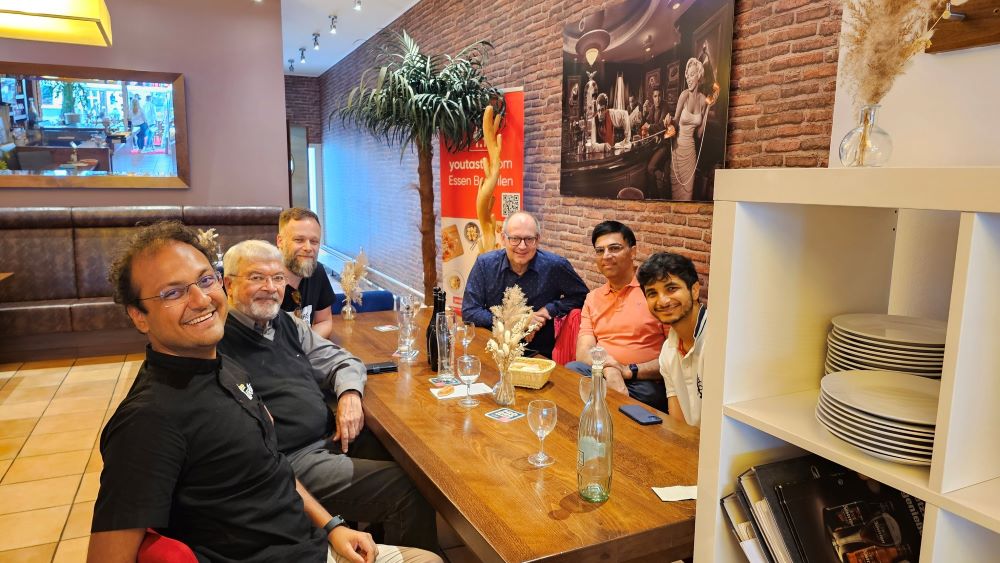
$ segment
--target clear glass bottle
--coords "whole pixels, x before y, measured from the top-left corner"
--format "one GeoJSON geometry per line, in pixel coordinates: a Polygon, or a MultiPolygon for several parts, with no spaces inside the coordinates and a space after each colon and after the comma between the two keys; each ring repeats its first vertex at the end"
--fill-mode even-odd
{"type": "Polygon", "coordinates": [[[605,383],[603,373],[603,366],[607,356],[605,350],[599,346],[591,349],[592,365],[592,386],[591,395],[580,416],[578,436],[578,451],[577,468],[579,493],[584,500],[597,503],[606,501],[609,497],[612,477],[613,428],[611,416],[605,401],[605,383]]]}

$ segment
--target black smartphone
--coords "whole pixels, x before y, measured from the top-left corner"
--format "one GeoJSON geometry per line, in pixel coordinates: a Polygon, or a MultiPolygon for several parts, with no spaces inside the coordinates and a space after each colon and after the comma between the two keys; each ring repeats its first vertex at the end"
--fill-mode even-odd
{"type": "Polygon", "coordinates": [[[394,372],[398,370],[398,365],[392,361],[384,361],[386,362],[381,362],[366,364],[366,370],[368,374],[376,374],[394,372]]]}
{"type": "Polygon", "coordinates": [[[650,425],[663,423],[660,417],[639,405],[621,405],[618,410],[641,425],[650,425]]]}

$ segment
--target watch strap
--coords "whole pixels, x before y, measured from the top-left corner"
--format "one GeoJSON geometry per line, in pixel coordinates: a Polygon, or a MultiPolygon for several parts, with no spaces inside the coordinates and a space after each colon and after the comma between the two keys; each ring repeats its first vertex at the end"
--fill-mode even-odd
{"type": "Polygon", "coordinates": [[[632,379],[636,379],[638,378],[639,370],[638,366],[636,363],[632,363],[628,365],[628,367],[631,372],[632,379]]]}
{"type": "Polygon", "coordinates": [[[328,536],[336,527],[346,524],[345,519],[339,515],[334,515],[323,527],[328,536]]]}

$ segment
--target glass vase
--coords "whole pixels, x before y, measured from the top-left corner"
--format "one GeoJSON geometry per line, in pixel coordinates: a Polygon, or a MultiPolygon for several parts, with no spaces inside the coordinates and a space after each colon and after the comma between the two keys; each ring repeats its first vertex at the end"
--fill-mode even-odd
{"type": "Polygon", "coordinates": [[[500,380],[494,386],[492,390],[495,402],[500,406],[512,406],[515,401],[515,391],[512,377],[506,370],[500,370],[500,380]]]}
{"type": "Polygon", "coordinates": [[[859,119],[859,125],[850,131],[840,143],[839,152],[841,163],[846,167],[877,167],[885,165],[891,156],[893,145],[891,136],[876,124],[877,111],[880,107],[877,103],[863,106],[859,119]]]}
{"type": "Polygon", "coordinates": [[[350,321],[355,319],[355,314],[356,312],[350,299],[346,299],[343,307],[341,311],[341,314],[344,320],[350,321]]]}

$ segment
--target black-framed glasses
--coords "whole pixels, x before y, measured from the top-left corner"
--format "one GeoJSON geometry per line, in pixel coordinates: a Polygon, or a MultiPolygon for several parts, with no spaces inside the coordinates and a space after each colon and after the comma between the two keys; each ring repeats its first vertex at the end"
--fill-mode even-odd
{"type": "Polygon", "coordinates": [[[626,247],[621,244],[611,244],[605,247],[594,247],[594,250],[597,257],[601,257],[606,254],[612,256],[617,255],[624,251],[626,247]]]}
{"type": "Polygon", "coordinates": [[[507,240],[514,246],[519,246],[522,242],[528,247],[532,247],[536,245],[538,240],[538,236],[524,237],[506,235],[507,240]]]}
{"type": "Polygon", "coordinates": [[[197,286],[201,292],[206,294],[220,288],[221,276],[216,271],[202,276],[195,281],[185,285],[171,286],[167,287],[160,291],[158,295],[144,298],[139,298],[138,301],[143,301],[153,299],[160,299],[163,303],[163,307],[170,307],[185,304],[188,300],[191,286],[197,286]]]}
{"type": "Polygon", "coordinates": [[[287,283],[287,279],[285,275],[281,273],[270,275],[263,274],[258,272],[254,272],[246,276],[234,275],[231,277],[243,278],[253,285],[265,285],[269,280],[276,286],[282,286],[287,283]]]}

